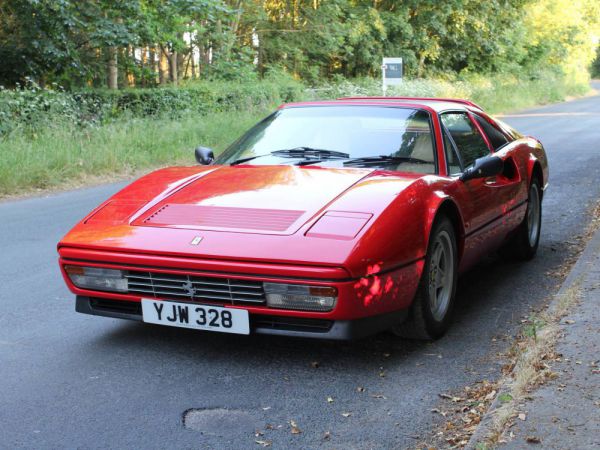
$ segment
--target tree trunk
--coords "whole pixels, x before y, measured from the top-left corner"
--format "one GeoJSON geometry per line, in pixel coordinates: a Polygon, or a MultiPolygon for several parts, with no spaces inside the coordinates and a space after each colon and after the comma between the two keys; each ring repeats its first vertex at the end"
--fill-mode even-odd
{"type": "MultiPolygon", "coordinates": [[[[185,55],[183,51],[181,52],[177,52],[176,54],[177,74],[177,80],[180,80],[185,78],[186,74],[184,70],[185,55]]],[[[180,42],[183,42],[183,35],[184,34],[180,33],[176,36],[180,42]]]]}
{"type": "Polygon", "coordinates": [[[173,50],[169,58],[169,70],[170,80],[173,85],[177,86],[178,82],[178,52],[174,51],[173,50]]]}
{"type": "Polygon", "coordinates": [[[168,74],[169,70],[168,65],[169,67],[166,51],[161,45],[159,48],[159,81],[160,85],[165,85],[168,81],[168,74]]]}
{"type": "Polygon", "coordinates": [[[151,80],[153,85],[156,84],[157,80],[158,66],[156,60],[156,55],[155,48],[151,46],[149,48],[149,67],[152,74],[151,80]]]}
{"type": "Polygon", "coordinates": [[[190,48],[191,66],[191,79],[193,80],[195,77],[195,62],[194,58],[195,58],[194,52],[194,48],[193,44],[190,44],[190,48]]]}
{"type": "Polygon", "coordinates": [[[421,53],[418,64],[417,77],[418,78],[422,78],[424,73],[425,67],[425,59],[426,57],[424,52],[422,53],[421,53]]]}
{"type": "Polygon", "coordinates": [[[110,89],[118,89],[118,53],[116,47],[109,47],[108,50],[107,78],[107,87],[110,89]]]}
{"type": "Polygon", "coordinates": [[[126,67],[127,73],[127,83],[128,87],[135,87],[136,82],[135,75],[132,69],[136,64],[135,53],[133,46],[129,45],[126,50],[126,59],[127,63],[126,67]]]}

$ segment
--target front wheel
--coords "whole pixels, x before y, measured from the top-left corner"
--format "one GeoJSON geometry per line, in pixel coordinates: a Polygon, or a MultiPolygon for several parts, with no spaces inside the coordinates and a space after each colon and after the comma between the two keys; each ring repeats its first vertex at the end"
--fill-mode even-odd
{"type": "Polygon", "coordinates": [[[434,225],[431,233],[422,276],[417,293],[410,310],[409,316],[405,322],[396,326],[392,331],[399,336],[412,339],[421,339],[430,340],[435,339],[443,335],[449,326],[453,308],[457,279],[457,247],[454,227],[448,218],[442,216],[434,225]]]}

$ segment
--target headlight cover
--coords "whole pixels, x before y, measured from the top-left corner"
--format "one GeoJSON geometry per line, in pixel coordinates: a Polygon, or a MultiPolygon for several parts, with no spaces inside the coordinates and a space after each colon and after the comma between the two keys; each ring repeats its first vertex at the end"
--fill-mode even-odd
{"type": "Polygon", "coordinates": [[[331,311],[335,306],[337,299],[337,289],[333,287],[302,285],[293,284],[271,283],[265,282],[263,285],[268,306],[274,308],[295,310],[325,312],[331,311]]]}
{"type": "Polygon", "coordinates": [[[124,272],[120,270],[93,267],[89,267],[66,265],[64,269],[75,286],[84,289],[117,292],[128,292],[128,281],[124,276],[124,272]]]}

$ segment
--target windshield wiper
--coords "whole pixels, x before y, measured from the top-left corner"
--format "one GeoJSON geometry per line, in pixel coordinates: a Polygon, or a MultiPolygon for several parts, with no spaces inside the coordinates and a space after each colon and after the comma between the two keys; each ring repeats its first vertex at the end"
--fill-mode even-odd
{"type": "Polygon", "coordinates": [[[270,152],[269,154],[257,155],[249,157],[238,159],[230,163],[231,166],[244,163],[255,159],[258,158],[266,156],[270,156],[270,152]]]}
{"type": "Polygon", "coordinates": [[[378,156],[364,157],[357,158],[353,158],[344,163],[344,166],[359,165],[374,165],[378,164],[382,162],[387,163],[397,163],[408,162],[418,164],[431,164],[431,162],[416,158],[409,157],[405,157],[386,155],[382,155],[378,156]]]}
{"type": "Polygon", "coordinates": [[[276,156],[286,158],[298,158],[313,162],[335,159],[349,159],[349,154],[341,152],[329,150],[310,148],[312,147],[296,147],[296,148],[277,150],[269,153],[243,158],[234,161],[229,165],[235,165],[244,163],[261,157],[270,156],[276,156]]]}
{"type": "Polygon", "coordinates": [[[319,160],[340,159],[347,159],[350,155],[346,153],[331,150],[312,148],[303,146],[290,149],[277,150],[270,153],[273,155],[294,158],[298,158],[319,160]]]}

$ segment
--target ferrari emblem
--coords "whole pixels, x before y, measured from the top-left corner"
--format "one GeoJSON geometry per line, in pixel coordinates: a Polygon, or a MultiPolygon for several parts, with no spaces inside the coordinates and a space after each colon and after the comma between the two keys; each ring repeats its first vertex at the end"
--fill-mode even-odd
{"type": "Polygon", "coordinates": [[[196,289],[194,288],[192,283],[189,281],[188,281],[182,285],[182,287],[187,293],[190,297],[194,297],[196,293],[196,289]]]}

